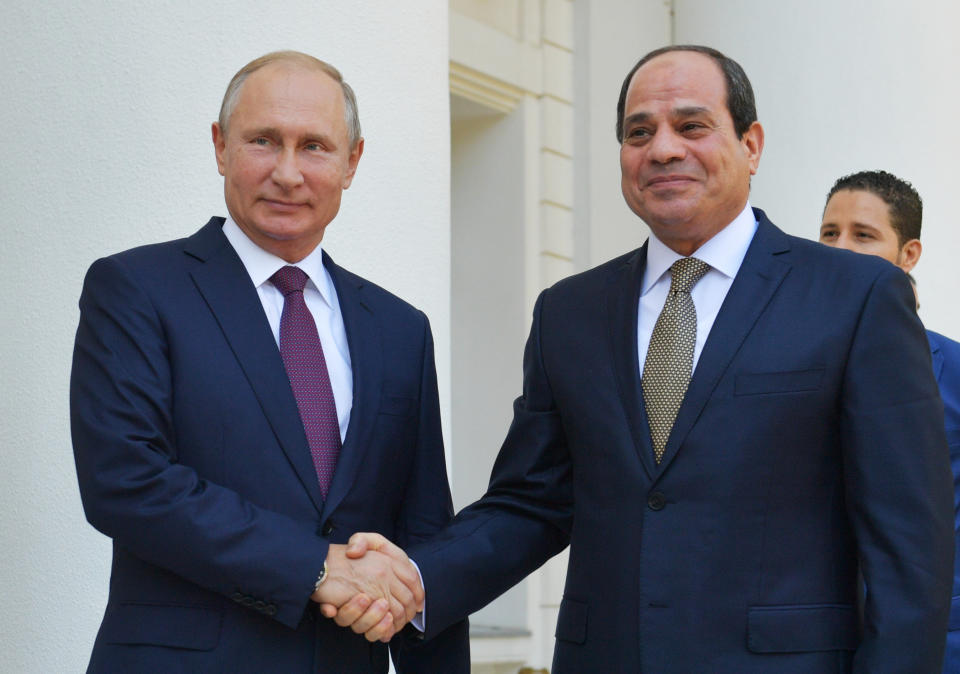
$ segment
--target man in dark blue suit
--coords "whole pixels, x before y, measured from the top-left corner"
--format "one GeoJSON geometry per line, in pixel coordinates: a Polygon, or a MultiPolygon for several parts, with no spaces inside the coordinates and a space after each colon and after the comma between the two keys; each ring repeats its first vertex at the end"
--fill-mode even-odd
{"type": "MultiPolygon", "coordinates": [[[[833,247],[881,257],[902,269],[908,275],[918,262],[921,254],[922,200],[911,184],[885,171],[863,171],[839,178],[828,194],[820,230],[820,241],[833,247]]],[[[944,405],[945,428],[949,447],[955,487],[955,510],[956,544],[960,548],[960,343],[927,329],[934,373],[944,405]]],[[[960,555],[955,555],[953,590],[943,674],[960,674],[960,555]]]]}
{"type": "MultiPolygon", "coordinates": [[[[387,672],[389,648],[321,617],[318,602],[339,605],[360,593],[355,605],[385,609],[380,621],[354,625],[357,632],[374,629],[386,640],[422,608],[422,586],[410,561],[375,553],[357,561],[345,558],[344,543],[355,530],[375,530],[408,546],[427,539],[451,519],[452,509],[444,462],[431,330],[425,315],[384,290],[337,266],[320,246],[325,228],[337,213],[342,191],[350,185],[363,149],[354,95],[335,68],[304,54],[280,51],[255,60],[239,71],[228,88],[213,137],[229,218],[213,218],[190,238],[130,250],[94,262],[84,283],[71,382],[71,423],[80,489],[88,521],[114,540],[109,599],[88,669],[96,672],[387,672]]],[[[468,672],[469,659],[466,622],[457,622],[429,644],[405,632],[390,643],[398,672],[468,672]]]]}
{"type": "MultiPolygon", "coordinates": [[[[524,359],[524,387],[484,498],[467,508],[434,540],[407,549],[425,579],[427,638],[482,606],[569,544],[569,567],[556,629],[553,674],[609,672],[748,674],[918,673],[939,671],[950,602],[953,520],[948,451],[926,340],[905,275],[880,259],[851,255],[784,234],[748,202],[751,177],[758,168],[764,140],[749,82],[739,65],[710,48],[683,46],[660,49],[644,57],[625,79],[616,115],[624,195],[629,207],[649,225],[652,234],[644,247],[546,289],[537,301],[524,359]],[[862,616],[857,606],[859,568],[868,588],[862,616]]],[[[360,536],[351,554],[360,555],[366,545],[388,549],[380,537],[360,536]]],[[[347,607],[336,618],[348,624],[359,612],[347,607]]]]}

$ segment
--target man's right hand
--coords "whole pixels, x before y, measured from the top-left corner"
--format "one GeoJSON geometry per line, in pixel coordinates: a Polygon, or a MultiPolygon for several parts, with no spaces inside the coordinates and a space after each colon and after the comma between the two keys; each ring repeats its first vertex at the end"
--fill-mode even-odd
{"type": "Polygon", "coordinates": [[[350,626],[354,632],[364,634],[369,641],[387,641],[423,608],[424,595],[418,573],[403,551],[376,534],[365,534],[352,537],[349,546],[330,544],[327,560],[327,577],[310,599],[322,604],[321,612],[343,626],[350,626]]]}

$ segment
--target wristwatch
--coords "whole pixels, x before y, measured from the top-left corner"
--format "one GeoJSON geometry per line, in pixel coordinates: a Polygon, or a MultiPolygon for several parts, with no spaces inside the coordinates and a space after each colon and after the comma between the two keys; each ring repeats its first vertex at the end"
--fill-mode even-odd
{"type": "Polygon", "coordinates": [[[321,571],[315,583],[314,590],[315,592],[319,591],[320,587],[326,579],[327,575],[327,564],[325,560],[321,571]]]}

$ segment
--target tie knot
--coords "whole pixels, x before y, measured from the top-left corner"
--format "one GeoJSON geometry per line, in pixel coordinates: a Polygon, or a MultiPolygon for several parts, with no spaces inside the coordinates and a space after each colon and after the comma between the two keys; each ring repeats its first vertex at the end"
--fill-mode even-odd
{"type": "Polygon", "coordinates": [[[690,257],[677,260],[670,268],[672,277],[670,291],[689,293],[694,285],[707,273],[711,267],[706,263],[696,258],[690,257]]]}
{"type": "Polygon", "coordinates": [[[298,267],[288,265],[283,267],[270,277],[270,281],[285,297],[294,292],[302,292],[304,288],[308,278],[307,274],[298,267]]]}

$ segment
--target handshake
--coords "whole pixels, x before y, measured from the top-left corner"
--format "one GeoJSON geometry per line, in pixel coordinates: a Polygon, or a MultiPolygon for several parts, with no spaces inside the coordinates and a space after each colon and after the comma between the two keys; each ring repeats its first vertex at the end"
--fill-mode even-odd
{"type": "Polygon", "coordinates": [[[369,533],[355,533],[346,545],[330,544],[326,563],[326,576],[310,598],[319,605],[323,616],[334,619],[339,626],[350,627],[356,634],[364,634],[368,641],[388,641],[423,609],[425,596],[419,573],[404,551],[379,534],[369,533]]]}

